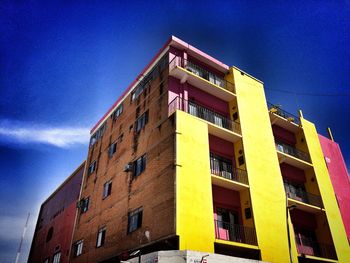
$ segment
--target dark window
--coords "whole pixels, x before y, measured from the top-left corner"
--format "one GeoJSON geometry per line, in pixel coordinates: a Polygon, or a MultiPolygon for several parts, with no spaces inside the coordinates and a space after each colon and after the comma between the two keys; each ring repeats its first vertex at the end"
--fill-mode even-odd
{"type": "Polygon", "coordinates": [[[80,240],[73,244],[74,256],[76,257],[82,254],[83,248],[83,240],[80,240]]]}
{"type": "Polygon", "coordinates": [[[97,248],[103,246],[105,242],[106,230],[105,226],[104,228],[99,229],[97,236],[96,245],[97,248]]]}
{"type": "Polygon", "coordinates": [[[142,156],[135,161],[133,163],[133,176],[136,177],[138,176],[145,170],[146,166],[146,155],[144,155],[142,156]]]}
{"type": "Polygon", "coordinates": [[[115,142],[116,143],[112,143],[109,148],[108,151],[108,155],[110,159],[112,156],[113,156],[116,151],[117,143],[115,142]]]}
{"type": "Polygon", "coordinates": [[[137,229],[141,227],[142,223],[142,215],[143,211],[142,207],[141,207],[129,213],[128,218],[128,234],[131,233],[137,229]]]}
{"type": "Polygon", "coordinates": [[[48,242],[52,239],[53,235],[53,229],[54,231],[53,227],[50,227],[47,234],[46,238],[46,242],[48,242]]]}
{"type": "Polygon", "coordinates": [[[88,170],[88,174],[92,174],[96,169],[96,161],[93,161],[89,166],[88,170]]]}
{"type": "Polygon", "coordinates": [[[104,185],[103,192],[103,198],[105,198],[111,194],[112,184],[112,183],[110,180],[108,183],[107,181],[104,185]]]}
{"type": "Polygon", "coordinates": [[[245,208],[244,212],[245,210],[245,218],[248,219],[252,218],[251,209],[249,208],[245,208]]]}
{"type": "Polygon", "coordinates": [[[120,104],[116,109],[113,114],[113,116],[112,114],[114,120],[116,119],[122,114],[123,110],[123,104],[120,104]]]}
{"type": "Polygon", "coordinates": [[[57,252],[53,255],[53,259],[52,263],[60,263],[61,252],[59,252],[61,251],[57,252]]]}
{"type": "Polygon", "coordinates": [[[239,156],[238,159],[239,166],[244,164],[245,163],[244,160],[244,156],[242,155],[243,156],[239,156]]]}
{"type": "Polygon", "coordinates": [[[135,128],[136,128],[136,132],[139,132],[148,122],[148,110],[140,116],[136,121],[135,128]]]}
{"type": "Polygon", "coordinates": [[[89,205],[89,197],[85,198],[80,200],[82,201],[79,202],[79,206],[81,210],[81,214],[86,213],[88,211],[89,205]]]}

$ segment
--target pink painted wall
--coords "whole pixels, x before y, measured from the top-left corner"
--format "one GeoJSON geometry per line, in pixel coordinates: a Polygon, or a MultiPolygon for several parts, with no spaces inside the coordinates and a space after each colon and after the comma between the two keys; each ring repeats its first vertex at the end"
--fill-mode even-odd
{"type": "Polygon", "coordinates": [[[301,228],[313,230],[317,228],[317,222],[315,217],[314,214],[309,213],[298,209],[295,209],[290,211],[290,214],[292,222],[295,228],[301,228]]]}
{"type": "Polygon", "coordinates": [[[281,163],[280,166],[283,178],[284,178],[291,182],[301,183],[302,184],[306,182],[305,174],[304,171],[298,168],[285,163],[281,163]]]}
{"type": "Polygon", "coordinates": [[[339,145],[335,142],[319,134],[319,138],[330,176],[332,183],[338,202],[340,211],[345,228],[349,241],[350,239],[350,181],[349,176],[345,162],[339,145]]]}
{"type": "Polygon", "coordinates": [[[223,208],[237,212],[239,218],[239,222],[242,223],[241,209],[239,208],[241,207],[240,202],[240,197],[239,192],[231,190],[214,185],[212,185],[213,204],[214,206],[214,219],[217,219],[216,208],[218,207],[223,208]]]}
{"type": "Polygon", "coordinates": [[[295,135],[291,132],[277,125],[272,125],[272,128],[275,139],[281,142],[286,143],[291,145],[295,145],[296,144],[296,140],[295,135]]]}

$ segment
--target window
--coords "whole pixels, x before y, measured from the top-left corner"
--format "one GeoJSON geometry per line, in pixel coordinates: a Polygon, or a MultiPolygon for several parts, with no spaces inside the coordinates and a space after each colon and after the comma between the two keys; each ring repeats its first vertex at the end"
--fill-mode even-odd
{"type": "Polygon", "coordinates": [[[133,173],[134,177],[136,177],[138,176],[145,170],[146,166],[146,155],[141,156],[140,158],[133,162],[133,173]]]}
{"type": "Polygon", "coordinates": [[[106,182],[104,185],[103,192],[103,198],[105,198],[111,194],[112,185],[112,181],[108,181],[110,182],[106,182]]]}
{"type": "Polygon", "coordinates": [[[61,252],[59,252],[61,251],[57,252],[54,254],[52,263],[60,263],[61,252]]]}
{"type": "Polygon", "coordinates": [[[111,144],[108,150],[108,155],[110,159],[114,154],[116,151],[117,144],[116,142],[112,144],[111,144]]]}
{"type": "Polygon", "coordinates": [[[90,146],[93,146],[97,141],[99,139],[102,137],[105,131],[107,126],[105,121],[105,123],[103,123],[99,129],[91,136],[90,142],[90,146]]]}
{"type": "Polygon", "coordinates": [[[112,116],[115,121],[122,113],[123,111],[123,104],[120,104],[116,109],[113,114],[112,116]]]}
{"type": "Polygon", "coordinates": [[[73,248],[74,252],[74,256],[76,257],[82,254],[83,246],[83,240],[80,240],[75,243],[73,248]]]}
{"type": "Polygon", "coordinates": [[[96,169],[96,161],[94,161],[89,165],[88,172],[89,175],[93,173],[96,169]]]}
{"type": "Polygon", "coordinates": [[[46,238],[46,242],[48,242],[52,239],[53,235],[53,229],[54,231],[53,227],[50,227],[47,234],[46,238]]]}
{"type": "Polygon", "coordinates": [[[142,223],[142,215],[143,211],[142,207],[141,207],[129,213],[128,218],[128,234],[131,233],[137,229],[141,227],[142,223]]]}
{"type": "Polygon", "coordinates": [[[79,203],[79,207],[81,210],[81,214],[86,213],[88,211],[89,203],[89,197],[83,199],[81,199],[79,203]]]}
{"type": "Polygon", "coordinates": [[[148,110],[140,116],[136,121],[136,122],[135,129],[136,127],[136,132],[139,132],[148,122],[148,110]]]}
{"type": "Polygon", "coordinates": [[[105,227],[100,229],[99,230],[97,236],[96,246],[97,248],[103,246],[105,242],[106,229],[105,227]]]}

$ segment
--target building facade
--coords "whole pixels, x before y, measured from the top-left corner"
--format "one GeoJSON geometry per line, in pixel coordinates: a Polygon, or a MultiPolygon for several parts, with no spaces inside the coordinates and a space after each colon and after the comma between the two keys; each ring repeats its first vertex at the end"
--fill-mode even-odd
{"type": "MultiPolygon", "coordinates": [[[[277,105],[267,103],[262,82],[236,67],[230,67],[176,37],[172,37],[91,131],[91,138],[78,206],[72,243],[71,262],[117,262],[128,259],[135,255],[155,255],[156,251],[198,251],[203,259],[191,261],[181,256],[187,262],[202,262],[208,253],[208,261],[227,256],[275,263],[292,262],[350,262],[350,249],[346,233],[320,143],[314,124],[304,118],[301,111],[295,116],[283,110],[277,105]]],[[[153,262],[166,255],[177,256],[184,252],[161,252],[153,262]]],[[[142,262],[152,262],[145,257],[142,262]]]]}
{"type": "Polygon", "coordinates": [[[79,198],[83,174],[85,166],[85,162],[83,162],[41,206],[34,234],[28,261],[30,263],[36,263],[40,262],[49,263],[53,262],[56,263],[60,262],[65,263],[69,262],[71,243],[73,232],[76,213],[76,205],[79,198]]]}
{"type": "Polygon", "coordinates": [[[334,141],[332,134],[330,131],[330,139],[327,138],[319,134],[319,138],[327,166],[334,190],[343,221],[346,231],[349,242],[350,242],[350,182],[349,175],[347,169],[339,144],[334,141]]]}

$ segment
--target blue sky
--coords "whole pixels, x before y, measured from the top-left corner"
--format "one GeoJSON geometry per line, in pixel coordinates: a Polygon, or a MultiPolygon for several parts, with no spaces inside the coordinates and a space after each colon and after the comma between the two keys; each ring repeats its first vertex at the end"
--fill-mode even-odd
{"type": "Polygon", "coordinates": [[[102,1],[85,3],[76,1],[0,1],[0,163],[2,168],[0,175],[0,262],[13,262],[26,218],[27,212],[31,212],[31,219],[19,262],[26,262],[27,257],[39,206],[60,183],[86,158],[89,129],[93,126],[172,34],[180,38],[229,65],[234,65],[264,81],[268,100],[274,103],[280,103],[285,110],[296,114],[299,108],[303,109],[304,117],[316,123],[319,132],[324,135],[326,127],[331,126],[336,141],[340,143],[345,158],[350,164],[350,147],[347,127],[350,122],[350,32],[350,1],[156,1],[151,4],[147,1],[102,1]]]}

